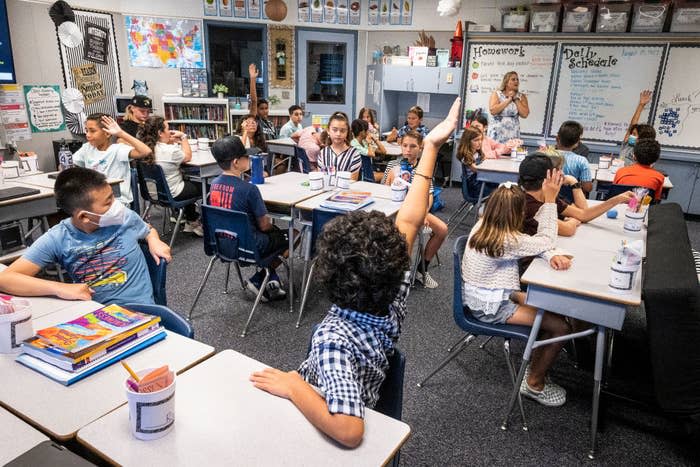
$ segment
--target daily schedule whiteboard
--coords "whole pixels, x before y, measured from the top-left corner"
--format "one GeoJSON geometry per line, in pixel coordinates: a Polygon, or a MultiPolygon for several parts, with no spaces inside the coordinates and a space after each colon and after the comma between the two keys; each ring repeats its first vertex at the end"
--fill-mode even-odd
{"type": "Polygon", "coordinates": [[[490,95],[498,89],[505,73],[515,71],[519,74],[520,90],[527,95],[530,111],[528,118],[520,120],[520,131],[522,135],[544,136],[545,121],[549,105],[548,100],[554,66],[556,43],[510,43],[469,41],[467,65],[467,76],[464,97],[464,109],[471,110],[481,108],[488,112],[490,95]]]}
{"type": "Polygon", "coordinates": [[[654,120],[654,126],[657,132],[657,139],[663,146],[687,149],[693,149],[700,148],[700,82],[697,78],[700,74],[700,45],[670,45],[667,62],[660,89],[654,120]]]}
{"type": "MultiPolygon", "coordinates": [[[[559,127],[565,120],[576,120],[584,126],[583,140],[620,143],[622,141],[638,102],[640,92],[647,89],[652,90],[656,96],[666,48],[666,44],[622,44],[618,45],[583,43],[561,43],[559,49],[559,64],[549,134],[556,135],[559,127]]],[[[649,109],[654,107],[649,104],[639,119],[640,123],[649,121],[649,109]]]]}

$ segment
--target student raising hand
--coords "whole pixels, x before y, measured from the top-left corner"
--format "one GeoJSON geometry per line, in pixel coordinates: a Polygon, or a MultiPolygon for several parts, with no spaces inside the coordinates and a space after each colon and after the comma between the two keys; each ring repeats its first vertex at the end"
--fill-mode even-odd
{"type": "Polygon", "coordinates": [[[101,123],[103,124],[104,128],[110,135],[115,136],[120,136],[122,130],[118,123],[110,116],[104,115],[101,119],[101,123]]]}
{"type": "Polygon", "coordinates": [[[255,81],[259,75],[259,71],[257,69],[255,64],[251,63],[250,65],[249,63],[249,74],[251,81],[255,81]]]}
{"type": "Polygon", "coordinates": [[[542,187],[544,198],[544,203],[554,203],[556,200],[564,179],[562,173],[559,169],[552,169],[547,171],[547,176],[543,182],[542,187]]]}
{"type": "Polygon", "coordinates": [[[640,93],[639,102],[640,105],[644,106],[650,102],[652,97],[652,91],[650,90],[645,90],[640,93]]]}

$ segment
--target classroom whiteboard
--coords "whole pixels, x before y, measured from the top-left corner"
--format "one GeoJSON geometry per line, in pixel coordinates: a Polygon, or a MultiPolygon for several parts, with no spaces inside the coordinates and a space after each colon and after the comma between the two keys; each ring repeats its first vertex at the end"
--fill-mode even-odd
{"type": "MultiPolygon", "coordinates": [[[[622,141],[638,102],[640,91],[647,89],[652,90],[656,96],[666,46],[662,44],[623,44],[619,45],[580,43],[561,43],[559,50],[559,64],[549,134],[556,135],[559,127],[565,120],[576,120],[584,126],[583,140],[620,143],[622,141]]],[[[648,105],[639,119],[640,123],[649,121],[649,110],[654,106],[648,105]]]]}
{"type": "Polygon", "coordinates": [[[498,89],[505,73],[515,71],[519,74],[520,90],[527,95],[530,111],[528,118],[520,120],[520,135],[544,136],[545,120],[549,105],[548,101],[556,50],[556,43],[503,43],[475,42],[469,41],[466,88],[464,95],[464,110],[473,110],[481,108],[488,112],[490,95],[498,89]]]}
{"type": "Polygon", "coordinates": [[[700,147],[700,82],[696,79],[700,74],[700,45],[670,45],[667,62],[659,93],[653,125],[657,132],[657,139],[662,146],[690,149],[700,147]]]}

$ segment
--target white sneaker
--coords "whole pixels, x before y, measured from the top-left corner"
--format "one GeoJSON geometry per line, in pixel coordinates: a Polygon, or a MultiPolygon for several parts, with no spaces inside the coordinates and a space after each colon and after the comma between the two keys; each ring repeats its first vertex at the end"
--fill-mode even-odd
{"type": "Polygon", "coordinates": [[[266,292],[268,297],[272,300],[280,300],[286,298],[286,291],[281,288],[281,283],[277,280],[269,280],[266,286],[266,292]]]}
{"type": "Polygon", "coordinates": [[[191,222],[186,222],[183,228],[183,232],[192,233],[199,237],[204,237],[203,228],[201,222],[198,220],[191,222]]]}
{"type": "Polygon", "coordinates": [[[419,279],[425,288],[432,289],[433,289],[437,288],[439,284],[438,284],[436,280],[432,278],[432,276],[426,271],[423,275],[422,273],[419,279]]]}
{"type": "MultiPolygon", "coordinates": [[[[169,221],[170,219],[170,223],[174,223],[173,224],[177,222],[177,218],[173,216],[170,216],[169,221]]],[[[181,225],[186,223],[186,218],[185,220],[184,217],[180,220],[180,223],[181,225]]]]}
{"type": "Polygon", "coordinates": [[[520,394],[534,400],[543,405],[551,407],[558,407],[563,405],[566,401],[566,390],[562,387],[554,383],[549,382],[545,382],[543,389],[541,391],[537,391],[531,388],[527,382],[527,378],[523,378],[520,388],[520,394]]]}

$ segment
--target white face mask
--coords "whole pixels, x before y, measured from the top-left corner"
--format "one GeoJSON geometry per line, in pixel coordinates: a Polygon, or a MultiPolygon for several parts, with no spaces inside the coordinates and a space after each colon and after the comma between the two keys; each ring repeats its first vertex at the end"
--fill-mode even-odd
{"type": "Polygon", "coordinates": [[[99,226],[104,227],[122,225],[124,222],[126,214],[126,209],[124,205],[115,199],[109,209],[104,214],[98,214],[87,211],[83,211],[89,214],[99,217],[99,223],[90,222],[99,226]]]}

